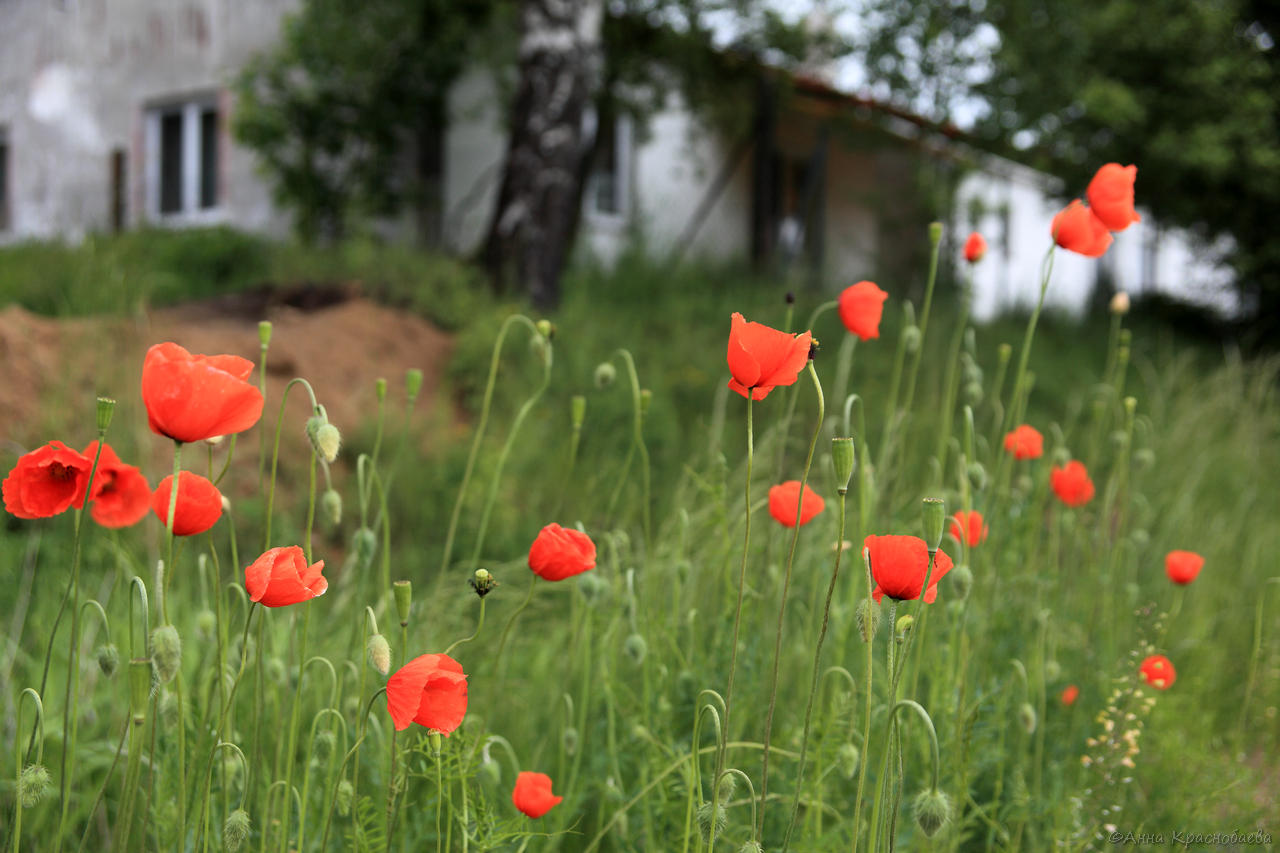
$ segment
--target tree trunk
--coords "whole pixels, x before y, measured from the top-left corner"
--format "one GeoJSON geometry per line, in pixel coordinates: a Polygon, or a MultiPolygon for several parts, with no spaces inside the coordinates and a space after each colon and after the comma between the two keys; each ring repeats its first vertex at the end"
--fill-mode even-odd
{"type": "Polygon", "coordinates": [[[559,281],[574,235],[584,176],[583,160],[589,153],[591,140],[583,140],[583,113],[591,98],[592,83],[598,68],[603,0],[523,0],[518,89],[512,108],[509,143],[497,201],[481,259],[499,292],[513,281],[525,290],[540,309],[555,306],[559,295],[559,281]]]}

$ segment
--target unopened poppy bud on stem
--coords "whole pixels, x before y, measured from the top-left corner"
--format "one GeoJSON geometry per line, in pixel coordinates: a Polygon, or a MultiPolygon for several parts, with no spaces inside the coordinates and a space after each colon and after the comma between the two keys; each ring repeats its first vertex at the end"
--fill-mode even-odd
{"type": "Polygon", "coordinates": [[[838,493],[842,495],[847,492],[855,464],[855,454],[852,438],[844,437],[837,437],[832,439],[832,446],[831,457],[838,493]]]}
{"type": "Polygon", "coordinates": [[[934,789],[923,792],[917,796],[914,804],[916,820],[921,829],[927,837],[932,837],[949,822],[951,815],[951,808],[949,798],[940,791],[934,789]]]}
{"type": "Polygon", "coordinates": [[[358,567],[367,568],[377,548],[377,538],[373,531],[366,527],[360,527],[353,536],[353,550],[355,554],[358,567]]]}
{"type": "Polygon", "coordinates": [[[595,367],[594,376],[594,383],[598,389],[604,389],[614,382],[616,378],[616,369],[611,362],[602,362],[595,367]]]}
{"type": "Polygon", "coordinates": [[[237,853],[243,846],[250,834],[251,825],[249,817],[246,811],[242,809],[236,809],[226,819],[223,829],[223,835],[224,849],[230,853],[237,853]]]}
{"type": "Polygon", "coordinates": [[[1024,702],[1019,708],[1017,716],[1019,723],[1028,735],[1034,734],[1037,724],[1037,716],[1035,711],[1031,704],[1024,702]]]}
{"type": "Polygon", "coordinates": [[[1117,291],[1113,296],[1110,302],[1110,312],[1117,315],[1123,316],[1129,312],[1131,304],[1129,295],[1124,291],[1117,291]]]}
{"type": "Polygon", "coordinates": [[[38,804],[47,792],[51,785],[51,779],[48,770],[43,766],[38,764],[25,766],[19,775],[18,786],[18,799],[22,808],[31,808],[38,804]]]}
{"type": "Polygon", "coordinates": [[[98,648],[96,656],[98,665],[101,672],[107,677],[111,677],[118,668],[119,664],[119,653],[117,648],[114,644],[108,643],[98,648]]]}
{"type": "Polygon", "coordinates": [[[572,427],[575,431],[581,429],[585,418],[586,398],[581,395],[574,395],[571,399],[571,423],[572,427]]]}
{"type": "Polygon", "coordinates": [[[398,580],[393,583],[393,592],[401,626],[403,627],[408,624],[412,597],[412,585],[410,580],[398,580]]]}
{"type": "Polygon", "coordinates": [[[389,671],[391,663],[391,650],[387,639],[381,633],[370,635],[367,646],[367,652],[370,665],[381,674],[386,675],[389,671]]]}
{"type": "Polygon", "coordinates": [[[336,526],[341,523],[343,506],[341,496],[336,490],[331,488],[326,490],[322,497],[322,508],[325,516],[332,525],[336,526]]]}
{"type": "Polygon", "coordinates": [[[906,352],[913,355],[919,351],[922,341],[922,336],[919,327],[914,325],[910,325],[905,328],[902,333],[903,341],[906,352]]]}
{"type": "Polygon", "coordinates": [[[156,676],[159,682],[167,683],[175,677],[180,667],[181,661],[181,641],[177,631],[172,625],[163,625],[153,630],[151,641],[152,655],[156,676]]]}
{"type": "Polygon", "coordinates": [[[941,240],[943,232],[943,226],[941,222],[931,222],[928,227],[929,233],[929,238],[931,245],[936,246],[941,240]]]}
{"type": "Polygon", "coordinates": [[[411,368],[406,371],[405,383],[407,399],[412,402],[416,400],[423,384],[424,376],[422,370],[417,368],[411,368]]]}
{"type": "Polygon", "coordinates": [[[261,347],[265,348],[269,345],[272,335],[272,322],[264,320],[259,322],[258,327],[258,335],[261,347]]]}
{"type": "Polygon", "coordinates": [[[898,618],[895,628],[895,640],[900,644],[905,642],[908,634],[912,629],[915,621],[913,616],[908,613],[898,618]]]}
{"type": "Polygon", "coordinates": [[[380,377],[375,380],[375,396],[378,402],[381,402],[385,400],[387,392],[387,379],[380,377]]]}

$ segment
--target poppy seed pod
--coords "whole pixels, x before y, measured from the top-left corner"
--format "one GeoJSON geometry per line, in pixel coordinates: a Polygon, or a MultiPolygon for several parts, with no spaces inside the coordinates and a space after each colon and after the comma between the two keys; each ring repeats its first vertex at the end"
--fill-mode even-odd
{"type": "Polygon", "coordinates": [[[941,543],[946,519],[945,501],[940,498],[924,498],[922,502],[922,524],[924,532],[924,539],[930,553],[936,551],[941,543]]]}
{"type": "Polygon", "coordinates": [[[328,730],[317,733],[313,745],[314,756],[318,760],[322,762],[331,755],[336,744],[336,737],[335,732],[328,730]]]}
{"type": "Polygon", "coordinates": [[[411,581],[403,579],[393,582],[393,593],[400,622],[402,628],[408,624],[411,609],[412,593],[412,586],[411,581]]]}
{"type": "Polygon", "coordinates": [[[223,829],[223,841],[225,850],[229,853],[237,853],[243,846],[250,834],[251,825],[249,816],[244,809],[236,809],[226,819],[223,829]]]}
{"type": "Polygon", "coordinates": [[[949,822],[951,815],[951,808],[949,798],[940,791],[935,789],[922,792],[917,797],[914,803],[915,816],[918,825],[927,837],[932,837],[949,822]]]}
{"type": "Polygon", "coordinates": [[[387,379],[380,377],[375,380],[375,396],[378,402],[384,401],[387,393],[387,379]]]}
{"type": "Polygon", "coordinates": [[[647,643],[641,634],[631,634],[626,639],[624,643],[624,651],[634,664],[639,665],[644,661],[647,653],[647,643]]]}
{"type": "Polygon", "coordinates": [[[181,640],[175,627],[171,625],[162,625],[153,630],[151,638],[151,650],[156,678],[161,683],[169,683],[176,675],[181,665],[181,640]]]}
{"type": "Polygon", "coordinates": [[[599,389],[603,389],[609,387],[616,379],[617,371],[613,364],[609,362],[602,362],[595,367],[594,376],[594,384],[599,389]]]}
{"type": "Polygon", "coordinates": [[[856,745],[847,742],[840,745],[837,751],[836,761],[841,773],[848,779],[852,779],[860,764],[860,752],[856,745]]]}
{"type": "Polygon", "coordinates": [[[571,399],[571,425],[574,430],[579,430],[582,426],[585,418],[586,398],[581,395],[574,395],[571,399]]]}
{"type": "Polygon", "coordinates": [[[272,336],[273,325],[270,321],[264,320],[259,322],[258,327],[258,335],[261,347],[265,347],[269,346],[272,336]]]}
{"type": "Polygon", "coordinates": [[[112,676],[118,668],[119,664],[119,653],[115,644],[108,643],[98,647],[96,655],[97,661],[100,671],[108,678],[112,676]]]}
{"type": "Polygon", "coordinates": [[[23,808],[31,808],[37,805],[44,797],[51,785],[51,778],[47,769],[42,765],[35,764],[24,767],[19,775],[18,784],[18,800],[23,808]]]}
{"type": "Polygon", "coordinates": [[[1020,725],[1028,735],[1034,734],[1037,724],[1037,716],[1035,711],[1030,703],[1025,702],[1020,705],[1017,714],[1017,718],[1020,725]]]}
{"type": "Polygon", "coordinates": [[[423,371],[417,368],[411,368],[406,371],[405,379],[406,395],[408,400],[412,401],[416,400],[423,384],[423,371]]]}
{"type": "Polygon", "coordinates": [[[391,651],[387,639],[381,633],[370,635],[367,645],[367,654],[370,665],[381,674],[386,675],[389,671],[391,660],[391,651]]]}
{"type": "Polygon", "coordinates": [[[844,437],[837,437],[832,439],[831,459],[838,493],[844,495],[847,491],[855,465],[855,453],[852,438],[844,437]]]}
{"type": "Polygon", "coordinates": [[[473,577],[469,582],[479,598],[483,598],[496,587],[497,582],[488,570],[482,568],[476,570],[473,577]]]}

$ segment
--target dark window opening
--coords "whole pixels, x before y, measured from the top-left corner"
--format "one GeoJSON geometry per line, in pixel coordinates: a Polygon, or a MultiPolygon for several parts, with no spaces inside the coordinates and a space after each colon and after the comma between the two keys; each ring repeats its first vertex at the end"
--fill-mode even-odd
{"type": "Polygon", "coordinates": [[[160,116],[160,182],[159,209],[161,214],[178,213],[183,210],[182,189],[183,117],[181,112],[168,112],[160,116]]]}
{"type": "Polygon", "coordinates": [[[595,156],[590,179],[592,209],[598,213],[617,214],[622,213],[622,202],[619,183],[621,166],[620,162],[619,123],[616,119],[608,119],[602,123],[598,130],[599,137],[596,144],[595,156]]]}
{"type": "Polygon", "coordinates": [[[204,109],[200,115],[200,208],[205,209],[215,207],[218,202],[217,194],[218,186],[218,115],[215,109],[204,109]]]}
{"type": "Polygon", "coordinates": [[[110,219],[112,231],[117,232],[122,231],[126,225],[127,207],[127,162],[125,149],[114,149],[110,156],[110,219]]]}
{"type": "Polygon", "coordinates": [[[9,185],[8,176],[9,146],[6,132],[4,128],[0,128],[0,231],[9,230],[9,185]]]}

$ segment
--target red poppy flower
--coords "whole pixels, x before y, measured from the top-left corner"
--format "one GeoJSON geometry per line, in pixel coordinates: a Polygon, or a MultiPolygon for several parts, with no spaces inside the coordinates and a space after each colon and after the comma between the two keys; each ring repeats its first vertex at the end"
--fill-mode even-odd
{"type": "Polygon", "coordinates": [[[1105,224],[1094,215],[1093,211],[1077,199],[1057,214],[1052,221],[1051,232],[1058,246],[1088,257],[1101,257],[1114,240],[1105,224]]]}
{"type": "Polygon", "coordinates": [[[1076,685],[1068,685],[1061,693],[1060,697],[1061,703],[1065,706],[1070,706],[1075,702],[1080,691],[1076,685]]]}
{"type": "Polygon", "coordinates": [[[1094,485],[1090,478],[1084,465],[1075,459],[1060,467],[1056,466],[1050,472],[1050,484],[1056,495],[1067,505],[1071,507],[1081,506],[1091,500],[1095,493],[1094,485]]]}
{"type": "Polygon", "coordinates": [[[980,512],[976,511],[965,512],[961,510],[952,516],[951,532],[956,539],[963,541],[966,546],[973,547],[979,545],[987,537],[989,530],[980,512]]]}
{"type": "Polygon", "coordinates": [[[926,543],[920,537],[901,535],[869,535],[864,541],[864,547],[869,549],[872,572],[877,585],[873,591],[873,597],[878,603],[884,594],[897,600],[915,600],[919,598],[928,571],[929,585],[923,596],[926,603],[932,603],[937,596],[936,584],[954,567],[951,559],[941,550],[937,551],[933,568],[929,573],[929,555],[926,543]]]}
{"type": "Polygon", "coordinates": [[[295,546],[271,548],[245,569],[245,588],[252,601],[260,603],[267,607],[280,607],[301,603],[324,594],[327,589],[327,581],[322,574],[324,566],[323,560],[308,566],[302,548],[295,546]]]}
{"type": "Polygon", "coordinates": [[[552,781],[546,774],[526,771],[522,771],[518,775],[512,795],[512,800],[517,809],[530,818],[538,819],[562,801],[564,797],[552,795],[552,781]]]}
{"type": "Polygon", "coordinates": [[[1167,554],[1165,560],[1166,573],[1171,581],[1180,585],[1187,585],[1196,579],[1204,563],[1204,558],[1195,552],[1180,550],[1174,550],[1167,554]]]}
{"type": "Polygon", "coordinates": [[[984,257],[987,251],[988,247],[986,240],[981,234],[975,231],[969,235],[964,246],[964,256],[967,261],[972,264],[976,263],[984,257]]]}
{"type": "Polygon", "coordinates": [[[1136,165],[1122,166],[1117,163],[1108,163],[1100,168],[1088,186],[1086,194],[1092,213],[1111,231],[1122,231],[1134,222],[1140,221],[1140,217],[1134,208],[1134,186],[1137,169],[1136,165]]]}
{"type": "Polygon", "coordinates": [[[213,437],[243,432],[258,423],[263,407],[263,396],[257,388],[246,381],[253,368],[252,361],[233,355],[206,356],[190,353],[178,344],[168,342],[151,346],[145,357],[141,380],[142,396],[152,431],[180,442],[193,442],[213,437]]]}
{"type": "Polygon", "coordinates": [[[51,442],[22,456],[3,482],[2,492],[5,509],[17,518],[32,519],[56,516],[70,507],[82,508],[93,461],[58,441],[51,442]]]}
{"type": "Polygon", "coordinates": [[[745,397],[750,393],[752,399],[763,400],[774,387],[792,385],[808,361],[812,338],[809,332],[794,336],[759,323],[746,321],[741,314],[732,314],[727,353],[727,361],[732,377],[727,387],[745,397]]]}
{"type": "MultiPolygon", "coordinates": [[[[209,530],[220,518],[222,511],[222,494],[208,479],[188,471],[181,471],[174,520],[174,534],[180,536],[195,535],[209,530]]],[[[173,474],[160,481],[151,499],[151,507],[162,523],[167,526],[173,474]]]]}
{"type": "Polygon", "coordinates": [[[1169,659],[1162,655],[1154,655],[1146,658],[1140,666],[1140,674],[1144,681],[1156,688],[1162,690],[1170,688],[1176,679],[1176,672],[1173,665],[1169,659]]]}
{"type": "Polygon", "coordinates": [[[537,536],[530,549],[528,559],[529,566],[536,575],[548,581],[560,581],[594,568],[596,560],[596,547],[588,535],[577,530],[564,528],[555,522],[544,527],[537,536]]]}
{"type": "Polygon", "coordinates": [[[769,511],[773,518],[786,527],[795,527],[798,508],[802,506],[799,523],[802,527],[823,511],[826,501],[805,484],[803,501],[800,496],[800,482],[795,480],[771,487],[769,491],[769,511]]]}
{"type": "Polygon", "coordinates": [[[467,678],[460,663],[445,654],[426,654],[413,659],[390,676],[386,686],[387,708],[397,731],[405,730],[413,722],[447,736],[459,726],[465,716],[467,705],[467,678]]]}
{"type": "MultiPolygon", "coordinates": [[[[152,493],[149,483],[138,467],[124,464],[109,444],[103,444],[93,483],[93,492],[90,505],[91,517],[102,526],[110,528],[121,528],[133,525],[142,519],[150,509],[152,493]]],[[[96,439],[88,445],[83,454],[91,463],[98,451],[98,443],[96,439]]]]}
{"type": "Polygon", "coordinates": [[[861,281],[843,290],[838,301],[838,310],[841,320],[849,331],[863,340],[875,339],[879,337],[879,325],[882,319],[883,305],[889,295],[871,281],[861,281]]]}
{"type": "Polygon", "coordinates": [[[1004,437],[1004,446],[1005,450],[1012,453],[1017,460],[1037,459],[1043,455],[1043,435],[1033,427],[1025,424],[1019,426],[1004,437]]]}

